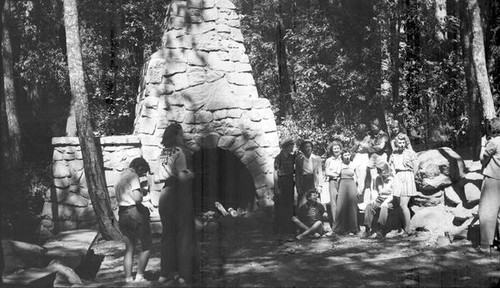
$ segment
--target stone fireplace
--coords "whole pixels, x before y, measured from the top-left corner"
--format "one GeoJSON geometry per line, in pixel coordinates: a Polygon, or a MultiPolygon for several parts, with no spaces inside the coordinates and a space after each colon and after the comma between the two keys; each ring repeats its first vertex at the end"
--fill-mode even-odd
{"type": "MultiPolygon", "coordinates": [[[[248,57],[245,52],[238,13],[230,0],[173,0],[165,21],[165,32],[162,38],[162,48],[154,53],[143,66],[140,86],[138,90],[135,121],[132,135],[102,137],[101,141],[108,188],[115,211],[114,185],[120,172],[125,169],[133,158],[141,156],[147,160],[154,172],[161,149],[160,144],[164,129],[171,123],[180,123],[183,128],[186,145],[192,152],[192,159],[196,175],[193,193],[197,210],[210,210],[212,201],[222,201],[225,206],[255,208],[272,205],[274,157],[279,153],[279,141],[273,112],[267,99],[259,98],[248,57]]],[[[56,137],[52,140],[54,147],[53,166],[54,186],[47,194],[43,215],[42,228],[47,232],[89,227],[95,224],[92,207],[88,195],[79,144],[77,137],[56,137]]],[[[152,203],[157,204],[160,187],[152,185],[152,203]]]]}
{"type": "MultiPolygon", "coordinates": [[[[159,144],[165,128],[171,123],[180,123],[185,133],[184,137],[187,145],[194,153],[218,149],[229,153],[241,162],[252,179],[258,203],[262,206],[270,196],[273,185],[273,158],[279,152],[276,125],[269,101],[258,96],[248,57],[245,53],[239,18],[234,5],[228,0],[194,0],[190,1],[173,1],[168,12],[165,24],[166,30],[162,38],[162,49],[153,54],[144,66],[142,78],[137,100],[134,134],[142,139],[145,160],[155,167],[160,150],[159,144]]],[[[230,181],[231,177],[238,176],[230,174],[220,177],[220,181],[230,181]]],[[[208,170],[211,163],[204,163],[208,170]]],[[[222,162],[219,168],[225,167],[222,162]]],[[[197,171],[203,174],[208,171],[197,171]]]]}

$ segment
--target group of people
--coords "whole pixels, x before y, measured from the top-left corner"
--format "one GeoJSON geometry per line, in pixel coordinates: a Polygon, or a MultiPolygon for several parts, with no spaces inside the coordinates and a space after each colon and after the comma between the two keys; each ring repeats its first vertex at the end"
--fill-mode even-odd
{"type": "Polygon", "coordinates": [[[279,234],[293,233],[297,227],[302,231],[295,239],[301,239],[308,235],[315,236],[326,234],[322,224],[323,219],[327,218],[333,234],[358,234],[360,230],[358,223],[359,197],[365,194],[365,203],[364,236],[368,237],[377,232],[377,237],[384,237],[386,233],[385,225],[389,209],[393,207],[399,208],[405,235],[410,235],[410,211],[408,205],[410,198],[416,194],[414,174],[417,167],[417,158],[409,140],[397,121],[391,123],[391,136],[382,130],[378,119],[374,119],[369,122],[369,132],[365,124],[358,125],[357,133],[345,148],[340,140],[333,140],[327,149],[327,158],[323,165],[322,157],[312,154],[313,144],[309,139],[301,142],[299,151],[294,151],[295,143],[290,138],[282,142],[281,151],[275,159],[275,222],[279,234]],[[327,209],[317,200],[323,183],[328,183],[330,201],[327,209]],[[295,201],[295,190],[298,197],[295,201]]]}
{"type": "MultiPolygon", "coordinates": [[[[178,124],[171,124],[165,130],[161,143],[163,147],[159,157],[158,170],[154,170],[153,179],[155,183],[161,183],[162,187],[158,207],[162,225],[161,250],[161,268],[159,282],[174,286],[188,286],[193,280],[197,260],[194,209],[192,203],[192,180],[194,175],[189,168],[183,148],[183,134],[182,127],[178,124]]],[[[123,170],[115,186],[115,192],[119,210],[119,227],[122,233],[126,248],[124,259],[125,281],[130,282],[146,281],[144,274],[150,255],[151,240],[150,215],[153,206],[150,201],[147,176],[150,171],[150,166],[141,156],[131,161],[128,169],[123,170]],[[140,241],[142,250],[140,254],[135,279],[132,274],[133,260],[137,240],[140,241]]]]}

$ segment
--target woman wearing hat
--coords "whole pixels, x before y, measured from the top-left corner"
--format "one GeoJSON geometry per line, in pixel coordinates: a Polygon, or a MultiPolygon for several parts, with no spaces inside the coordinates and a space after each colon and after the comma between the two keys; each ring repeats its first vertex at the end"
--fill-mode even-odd
{"type": "Polygon", "coordinates": [[[490,253],[492,248],[497,224],[497,217],[500,211],[500,118],[497,117],[490,120],[489,127],[489,133],[491,137],[489,140],[482,144],[480,155],[480,159],[483,167],[483,171],[484,179],[482,185],[478,212],[480,223],[480,245],[477,249],[481,252],[485,252],[490,253]]]}

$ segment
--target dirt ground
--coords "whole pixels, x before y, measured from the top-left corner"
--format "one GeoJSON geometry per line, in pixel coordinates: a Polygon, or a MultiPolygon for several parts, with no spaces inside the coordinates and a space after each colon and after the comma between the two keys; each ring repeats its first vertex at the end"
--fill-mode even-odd
{"type": "MultiPolygon", "coordinates": [[[[408,238],[403,238],[395,232],[388,234],[386,240],[362,239],[358,236],[325,237],[291,242],[280,241],[279,237],[273,234],[271,222],[263,215],[262,217],[240,218],[229,224],[199,235],[200,245],[200,271],[195,287],[497,287],[500,277],[500,253],[490,256],[480,254],[473,249],[470,241],[466,239],[455,239],[452,244],[427,232],[420,232],[416,235],[408,238]]],[[[148,265],[146,277],[150,282],[133,284],[123,283],[124,274],[122,264],[124,246],[121,242],[99,241],[93,245],[94,261],[89,261],[84,270],[86,287],[163,287],[157,282],[160,266],[159,250],[160,236],[155,234],[152,256],[148,265]]]]}

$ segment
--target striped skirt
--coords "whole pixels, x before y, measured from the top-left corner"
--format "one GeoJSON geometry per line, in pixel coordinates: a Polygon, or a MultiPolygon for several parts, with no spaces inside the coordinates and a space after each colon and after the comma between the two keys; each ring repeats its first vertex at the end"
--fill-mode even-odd
{"type": "Polygon", "coordinates": [[[393,190],[394,188],[393,194],[394,196],[405,197],[409,197],[417,195],[415,180],[414,174],[413,171],[398,171],[400,172],[396,172],[393,182],[393,190]]]}

